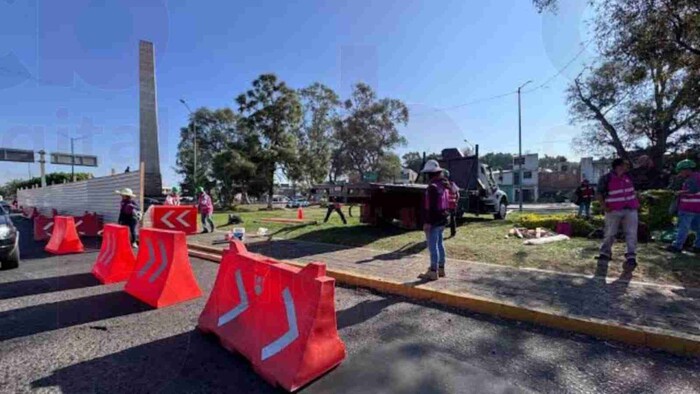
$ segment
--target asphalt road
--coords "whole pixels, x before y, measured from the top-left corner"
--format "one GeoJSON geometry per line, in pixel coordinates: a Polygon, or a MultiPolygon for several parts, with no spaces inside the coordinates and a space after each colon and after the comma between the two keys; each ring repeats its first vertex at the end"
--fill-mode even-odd
{"type": "MultiPolygon", "coordinates": [[[[344,364],[301,391],[307,393],[494,393],[545,392],[618,393],[700,393],[700,361],[603,342],[590,338],[443,308],[375,294],[359,289],[337,288],[336,303],[339,331],[349,351],[344,364]]],[[[89,273],[96,254],[94,241],[86,254],[58,257],[45,256],[40,247],[25,238],[22,251],[25,259],[17,270],[0,271],[0,392],[7,393],[35,391],[72,393],[161,392],[191,393],[204,392],[278,393],[255,374],[245,360],[225,350],[214,340],[193,329],[207,297],[164,309],[153,310],[122,292],[122,284],[101,286],[89,273]]],[[[211,290],[218,265],[193,258],[192,267],[206,295],[211,290]]]]}

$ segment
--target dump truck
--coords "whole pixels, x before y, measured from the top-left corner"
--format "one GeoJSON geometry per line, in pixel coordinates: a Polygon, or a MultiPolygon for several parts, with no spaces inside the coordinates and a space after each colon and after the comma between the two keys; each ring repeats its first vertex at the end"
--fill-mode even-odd
{"type": "MultiPolygon", "coordinates": [[[[423,224],[421,212],[423,207],[426,184],[401,184],[369,182],[315,185],[312,191],[317,194],[324,193],[332,200],[351,205],[361,205],[361,222],[376,225],[394,223],[406,229],[421,229],[423,224]]],[[[466,213],[478,215],[492,215],[496,219],[505,219],[509,202],[506,193],[499,189],[491,170],[486,164],[479,162],[478,145],[474,155],[463,155],[460,150],[453,148],[443,150],[439,161],[442,168],[450,170],[451,178],[460,189],[460,197],[457,209],[457,216],[461,217],[466,213]]]]}

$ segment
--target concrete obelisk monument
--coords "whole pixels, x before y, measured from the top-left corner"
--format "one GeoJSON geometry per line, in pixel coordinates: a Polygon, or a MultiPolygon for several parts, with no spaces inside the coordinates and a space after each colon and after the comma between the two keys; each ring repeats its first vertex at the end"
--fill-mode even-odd
{"type": "Polygon", "coordinates": [[[160,169],[159,157],[158,134],[157,101],[155,78],[155,61],[153,43],[145,41],[139,41],[139,63],[140,133],[140,162],[144,163],[145,172],[144,183],[144,195],[149,196],[160,196],[162,192],[162,179],[160,169]]]}

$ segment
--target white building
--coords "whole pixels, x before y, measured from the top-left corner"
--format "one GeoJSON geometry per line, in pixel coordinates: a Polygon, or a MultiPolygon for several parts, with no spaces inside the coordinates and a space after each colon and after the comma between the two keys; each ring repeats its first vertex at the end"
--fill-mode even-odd
{"type": "Polygon", "coordinates": [[[591,157],[584,157],[586,158],[581,158],[581,162],[580,166],[581,170],[581,180],[585,179],[589,180],[591,184],[597,184],[598,180],[605,174],[610,171],[610,166],[612,161],[608,159],[603,159],[595,160],[591,157]]]}
{"type": "MultiPolygon", "coordinates": [[[[538,188],[539,178],[539,161],[538,154],[527,154],[523,156],[523,164],[522,169],[523,179],[522,186],[524,202],[537,202],[539,192],[538,188]]],[[[494,175],[499,186],[508,196],[510,203],[517,203],[519,200],[520,186],[520,169],[518,160],[516,157],[512,170],[505,170],[495,173],[494,175]]]]}

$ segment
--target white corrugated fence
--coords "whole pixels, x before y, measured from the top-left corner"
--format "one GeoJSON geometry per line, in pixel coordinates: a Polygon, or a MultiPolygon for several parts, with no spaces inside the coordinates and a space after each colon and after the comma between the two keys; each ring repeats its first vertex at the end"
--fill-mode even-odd
{"type": "Polygon", "coordinates": [[[96,178],[84,181],[54,185],[41,188],[18,190],[17,197],[19,205],[26,207],[37,207],[42,214],[49,215],[52,209],[56,209],[60,214],[80,216],[86,212],[95,212],[103,217],[105,223],[118,221],[121,196],[115,194],[115,190],[126,188],[132,189],[137,196],[136,201],[140,201],[140,187],[141,177],[139,172],[131,172],[109,176],[96,178]]]}

